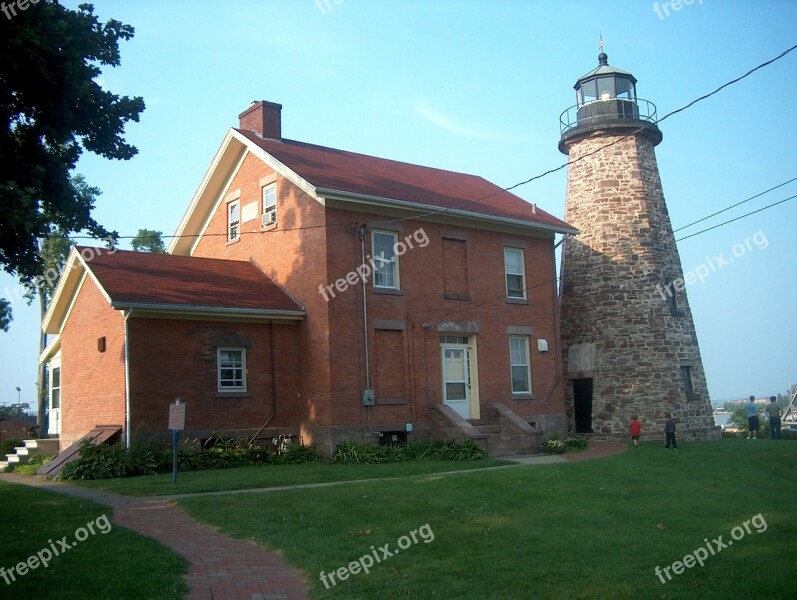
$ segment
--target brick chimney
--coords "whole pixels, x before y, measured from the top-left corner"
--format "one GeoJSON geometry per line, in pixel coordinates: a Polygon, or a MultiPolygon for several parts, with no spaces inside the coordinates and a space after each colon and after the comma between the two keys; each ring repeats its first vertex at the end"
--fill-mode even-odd
{"type": "Polygon", "coordinates": [[[254,131],[265,138],[281,140],[281,113],[282,105],[262,100],[260,101],[255,101],[243,112],[239,116],[239,128],[246,131],[254,131]]]}

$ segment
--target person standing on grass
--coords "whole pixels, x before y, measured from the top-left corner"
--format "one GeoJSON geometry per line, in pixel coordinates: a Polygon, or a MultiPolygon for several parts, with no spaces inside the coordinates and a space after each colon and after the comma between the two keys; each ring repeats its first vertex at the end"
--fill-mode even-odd
{"type": "Polygon", "coordinates": [[[751,395],[746,406],[748,421],[748,434],[747,439],[757,439],[757,436],[760,425],[755,402],[755,396],[751,395]]]}
{"type": "Polygon", "coordinates": [[[770,402],[766,408],[769,419],[771,439],[781,439],[781,410],[776,401],[777,400],[775,396],[770,396],[770,402]]]}
{"type": "Polygon", "coordinates": [[[633,415],[630,424],[630,431],[632,439],[636,447],[639,447],[639,440],[642,426],[638,419],[638,415],[633,415]]]}
{"type": "Polygon", "coordinates": [[[664,414],[667,419],[664,430],[665,432],[665,440],[666,444],[664,448],[669,449],[671,443],[673,448],[677,450],[676,437],[676,425],[675,421],[672,416],[669,412],[664,414]]]}

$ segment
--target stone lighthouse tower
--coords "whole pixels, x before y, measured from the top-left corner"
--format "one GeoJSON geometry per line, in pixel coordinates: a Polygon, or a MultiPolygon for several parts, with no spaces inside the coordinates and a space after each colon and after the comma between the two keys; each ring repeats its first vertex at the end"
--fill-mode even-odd
{"type": "Polygon", "coordinates": [[[562,342],[567,368],[567,400],[571,427],[577,432],[591,432],[601,437],[626,436],[632,415],[638,415],[643,424],[643,432],[662,437],[666,413],[673,413],[680,438],[712,439],[717,437],[694,325],[686,295],[681,264],[662,189],[654,149],[663,139],[657,124],[655,105],[636,96],[636,79],[631,73],[609,66],[607,54],[600,53],[599,66],[576,81],[577,104],[562,114],[559,150],[569,156],[565,220],[581,232],[564,240],[561,277],[562,342]]]}

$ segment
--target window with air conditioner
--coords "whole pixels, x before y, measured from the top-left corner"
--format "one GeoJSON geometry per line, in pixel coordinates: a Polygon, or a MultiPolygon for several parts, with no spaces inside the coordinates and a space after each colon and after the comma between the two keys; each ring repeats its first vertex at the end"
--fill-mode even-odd
{"type": "Polygon", "coordinates": [[[268,226],[276,224],[277,220],[277,204],[276,183],[273,183],[262,188],[262,198],[263,210],[261,220],[262,226],[268,226]]]}

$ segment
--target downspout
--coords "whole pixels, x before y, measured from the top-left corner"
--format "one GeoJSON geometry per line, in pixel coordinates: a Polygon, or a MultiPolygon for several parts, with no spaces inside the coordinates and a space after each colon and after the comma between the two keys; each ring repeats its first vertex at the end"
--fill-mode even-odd
{"type": "Polygon", "coordinates": [[[132,308],[124,312],[124,352],[125,374],[125,445],[128,450],[131,445],[131,434],[130,430],[131,422],[130,397],[129,346],[129,339],[128,320],[132,313],[132,308]]]}
{"type": "MultiPolygon", "coordinates": [[[[366,389],[371,389],[371,380],[369,354],[368,318],[367,305],[367,287],[366,278],[362,276],[363,317],[364,327],[364,343],[365,359],[366,381],[366,389]]],[[[365,246],[366,224],[361,224],[359,235],[361,243],[361,253],[362,265],[366,264],[365,246]]]]}
{"type": "Polygon", "coordinates": [[[249,441],[248,446],[249,447],[253,446],[258,437],[262,432],[275,417],[277,412],[276,403],[276,374],[274,350],[273,327],[273,321],[268,321],[269,327],[270,349],[271,358],[270,360],[272,383],[272,413],[265,422],[249,441]]]}
{"type": "Polygon", "coordinates": [[[567,236],[565,233],[560,241],[553,246],[553,283],[552,287],[553,293],[554,338],[555,362],[555,369],[556,379],[550,391],[544,400],[546,404],[558,386],[562,379],[559,368],[562,357],[558,354],[559,350],[560,332],[559,296],[557,293],[557,277],[555,259],[555,252],[558,246],[562,244],[567,236]]]}

